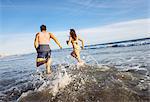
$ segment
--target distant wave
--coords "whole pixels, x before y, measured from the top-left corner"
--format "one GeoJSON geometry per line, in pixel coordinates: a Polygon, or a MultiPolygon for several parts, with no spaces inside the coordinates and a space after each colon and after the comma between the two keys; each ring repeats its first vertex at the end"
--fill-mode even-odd
{"type": "Polygon", "coordinates": [[[101,48],[114,47],[124,47],[135,46],[146,45],[150,44],[150,38],[141,38],[143,39],[139,39],[129,40],[123,41],[113,42],[100,44],[90,45],[85,46],[86,49],[94,49],[101,48]]]}
{"type": "MultiPolygon", "coordinates": [[[[146,45],[150,44],[150,38],[142,38],[140,39],[136,39],[123,41],[113,42],[105,43],[101,44],[87,45],[86,44],[85,49],[96,49],[100,48],[115,47],[126,47],[135,46],[146,45]]],[[[29,54],[33,54],[33,51],[32,53],[20,54],[8,55],[10,54],[0,54],[0,58],[11,56],[17,56],[29,54]]],[[[52,51],[57,52],[61,51],[64,50],[62,51],[66,50],[70,50],[72,48],[65,48],[61,50],[59,49],[52,50],[52,51]]]]}
{"type": "Polygon", "coordinates": [[[9,55],[0,54],[0,58],[2,58],[7,56],[9,55]]]}

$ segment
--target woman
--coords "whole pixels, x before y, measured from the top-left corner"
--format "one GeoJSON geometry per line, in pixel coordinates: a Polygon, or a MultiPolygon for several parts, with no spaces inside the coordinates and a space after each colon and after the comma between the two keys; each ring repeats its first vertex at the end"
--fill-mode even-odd
{"type": "Polygon", "coordinates": [[[76,33],[74,29],[70,29],[70,32],[69,41],[67,41],[67,43],[69,46],[71,42],[72,43],[73,49],[72,54],[71,52],[71,56],[72,56],[77,59],[77,60],[80,64],[84,62],[80,59],[80,51],[81,49],[82,48],[83,50],[84,46],[84,43],[82,39],[78,36],[77,37],[76,33]],[[82,46],[83,47],[79,48],[81,47],[78,45],[78,40],[82,42],[82,46]]]}

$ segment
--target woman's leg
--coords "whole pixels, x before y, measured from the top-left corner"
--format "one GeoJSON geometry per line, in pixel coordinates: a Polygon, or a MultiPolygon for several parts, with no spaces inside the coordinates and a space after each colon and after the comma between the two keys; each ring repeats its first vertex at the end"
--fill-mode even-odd
{"type": "Polygon", "coordinates": [[[71,56],[72,56],[77,59],[77,60],[79,63],[83,61],[80,59],[80,50],[76,50],[78,49],[74,50],[71,54],[71,56]]]}
{"type": "Polygon", "coordinates": [[[75,50],[76,60],[77,58],[78,62],[81,62],[80,55],[80,50],[75,50]]]}
{"type": "Polygon", "coordinates": [[[72,55],[75,59],[77,57],[74,51],[72,51],[71,53],[71,57],[72,55]]]}

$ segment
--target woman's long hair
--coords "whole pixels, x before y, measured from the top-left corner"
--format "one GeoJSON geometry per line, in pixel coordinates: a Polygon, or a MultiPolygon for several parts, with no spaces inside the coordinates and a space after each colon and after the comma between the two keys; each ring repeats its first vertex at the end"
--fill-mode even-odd
{"type": "Polygon", "coordinates": [[[70,29],[70,35],[73,39],[74,40],[78,39],[77,38],[77,37],[76,33],[74,29],[70,29]]]}

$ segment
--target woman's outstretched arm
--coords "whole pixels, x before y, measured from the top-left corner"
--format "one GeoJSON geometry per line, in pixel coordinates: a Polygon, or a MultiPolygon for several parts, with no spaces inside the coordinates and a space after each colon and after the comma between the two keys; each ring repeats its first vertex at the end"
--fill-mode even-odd
{"type": "Polygon", "coordinates": [[[67,44],[70,45],[71,43],[72,38],[70,37],[69,36],[69,41],[67,41],[67,44]]]}
{"type": "Polygon", "coordinates": [[[84,47],[84,43],[83,39],[81,39],[78,35],[78,39],[82,42],[82,50],[84,47]]]}

